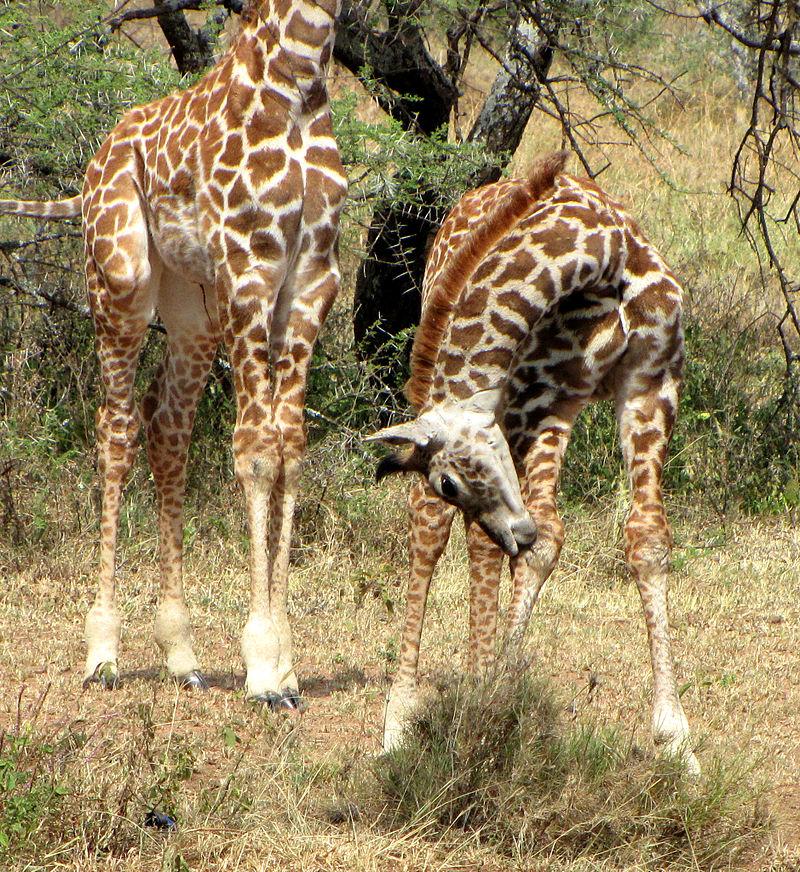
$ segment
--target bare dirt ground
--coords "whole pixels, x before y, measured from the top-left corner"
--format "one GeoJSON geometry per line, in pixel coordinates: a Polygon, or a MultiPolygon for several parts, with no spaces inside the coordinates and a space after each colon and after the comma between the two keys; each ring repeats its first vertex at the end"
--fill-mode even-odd
{"type": "MultiPolygon", "coordinates": [[[[213,685],[207,694],[179,693],[164,679],[150,634],[157,579],[153,564],[123,559],[120,588],[125,617],[120,688],[112,693],[81,689],[83,618],[94,587],[90,549],[69,548],[7,570],[0,596],[0,725],[11,729],[26,722],[45,737],[67,727],[83,731],[86,770],[96,770],[138,748],[149,716],[162,755],[191,746],[194,766],[185,791],[202,795],[245,773],[257,774],[258,786],[282,812],[241,837],[200,828],[179,837],[190,868],[264,869],[279,861],[284,868],[515,868],[479,848],[456,856],[430,840],[381,835],[365,826],[334,829],[320,817],[318,795],[310,812],[303,802],[314,795],[314,772],[338,771],[344,785],[348,769],[379,750],[383,698],[392,672],[402,614],[402,565],[375,582],[382,595],[359,596],[352,562],[331,550],[294,569],[290,596],[299,674],[309,710],[302,717],[273,722],[249,708],[243,700],[238,635],[245,618],[246,579],[240,554],[217,552],[197,541],[189,553],[187,579],[198,652],[213,685]],[[309,790],[297,789],[298,764],[309,790]]],[[[702,760],[742,754],[756,762],[755,775],[769,782],[769,806],[775,824],[765,859],[752,868],[796,870],[800,865],[800,637],[800,531],[784,520],[702,520],[672,505],[675,534],[671,596],[674,649],[687,712],[702,760]]],[[[575,714],[621,725],[643,744],[648,742],[650,676],[645,633],[637,592],[624,570],[618,534],[618,514],[611,505],[606,512],[568,518],[568,539],[559,568],[546,587],[526,643],[535,665],[558,684],[575,714]]],[[[466,583],[462,541],[456,535],[434,585],[424,643],[424,681],[459,668],[466,631],[466,583]]],[[[140,854],[84,868],[163,868],[164,847],[148,855],[146,835],[140,854]]]]}

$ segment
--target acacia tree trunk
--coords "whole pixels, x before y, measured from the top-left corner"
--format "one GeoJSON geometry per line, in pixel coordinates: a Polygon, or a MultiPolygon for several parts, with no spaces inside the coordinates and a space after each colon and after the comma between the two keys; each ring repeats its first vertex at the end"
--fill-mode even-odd
{"type": "Polygon", "coordinates": [[[183,74],[200,72],[210,66],[213,60],[212,47],[208,39],[202,39],[202,31],[192,29],[182,11],[172,9],[162,0],[154,0],[154,7],[158,12],[157,19],[180,73],[183,74]]]}
{"type": "Polygon", "coordinates": [[[153,7],[125,9],[106,20],[113,33],[129,21],[156,18],[180,73],[200,73],[213,63],[214,34],[222,25],[230,12],[241,13],[244,0],[214,0],[214,4],[221,8],[209,14],[205,26],[195,30],[189,24],[182,10],[203,8],[205,0],[153,0],[153,7]]]}
{"type": "Polygon", "coordinates": [[[499,179],[502,170],[501,161],[504,155],[511,157],[519,145],[530,117],[541,93],[541,82],[547,77],[553,56],[553,40],[555,32],[541,29],[525,16],[521,14],[511,29],[505,55],[498,73],[468,136],[468,141],[482,143],[487,151],[498,158],[498,162],[475,180],[477,186],[499,179]]]}
{"type": "MultiPolygon", "coordinates": [[[[413,2],[392,4],[386,32],[378,32],[370,26],[366,4],[344,0],[339,19],[334,57],[357,76],[366,69],[391,91],[382,91],[377,98],[383,109],[416,136],[428,137],[447,123],[458,94],[457,86],[427,50],[423,31],[413,17],[413,2]]],[[[376,205],[367,237],[367,255],[357,274],[353,323],[359,354],[381,366],[390,365],[395,353],[388,347],[397,333],[418,321],[421,282],[428,236],[443,218],[432,205],[435,199],[420,191],[419,203],[414,205],[386,200],[376,205]]]]}
{"type": "MultiPolygon", "coordinates": [[[[419,322],[421,311],[421,290],[429,241],[445,217],[441,209],[431,204],[399,204],[386,201],[375,207],[367,237],[367,253],[358,270],[354,298],[353,326],[358,356],[371,361],[380,371],[379,376],[392,394],[403,385],[409,338],[398,349],[396,336],[419,322]]],[[[423,190],[419,197],[433,199],[423,190]]]]}

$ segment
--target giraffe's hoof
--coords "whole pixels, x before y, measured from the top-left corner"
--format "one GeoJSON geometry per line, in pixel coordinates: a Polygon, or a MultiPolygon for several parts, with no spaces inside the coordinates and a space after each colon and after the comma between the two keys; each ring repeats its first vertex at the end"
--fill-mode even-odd
{"type": "Polygon", "coordinates": [[[199,670],[194,670],[184,675],[176,677],[176,681],[181,689],[203,691],[208,690],[209,685],[207,681],[199,670]]]}
{"type": "Polygon", "coordinates": [[[281,694],[273,691],[257,694],[247,697],[247,701],[258,708],[265,708],[271,711],[276,711],[280,704],[281,694]]]}
{"type": "Polygon", "coordinates": [[[100,684],[103,689],[109,690],[113,690],[118,687],[119,681],[116,664],[110,661],[106,661],[99,664],[91,675],[84,679],[83,684],[83,689],[87,689],[91,684],[96,683],[100,684]]]}
{"type": "Polygon", "coordinates": [[[272,691],[256,695],[248,698],[248,701],[258,706],[269,709],[269,711],[276,713],[299,714],[306,709],[297,691],[292,689],[285,689],[280,692],[272,691]]]}
{"type": "Polygon", "coordinates": [[[280,695],[280,709],[299,714],[304,713],[307,707],[298,690],[291,688],[284,688],[280,695]]]}

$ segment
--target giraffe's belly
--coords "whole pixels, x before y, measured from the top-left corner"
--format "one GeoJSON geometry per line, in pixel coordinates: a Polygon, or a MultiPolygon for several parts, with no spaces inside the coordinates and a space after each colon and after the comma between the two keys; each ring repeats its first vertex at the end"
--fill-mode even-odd
{"type": "Polygon", "coordinates": [[[178,274],[189,281],[204,285],[211,285],[214,280],[214,273],[207,245],[202,242],[195,203],[176,196],[163,196],[155,199],[152,205],[150,227],[151,237],[166,268],[178,274]]]}
{"type": "Polygon", "coordinates": [[[553,415],[558,416],[573,407],[581,408],[588,403],[610,396],[615,366],[627,349],[626,329],[618,307],[612,300],[574,298],[570,300],[537,325],[530,335],[526,352],[519,361],[509,382],[506,417],[504,427],[513,453],[520,458],[526,454],[530,445],[553,415]]]}

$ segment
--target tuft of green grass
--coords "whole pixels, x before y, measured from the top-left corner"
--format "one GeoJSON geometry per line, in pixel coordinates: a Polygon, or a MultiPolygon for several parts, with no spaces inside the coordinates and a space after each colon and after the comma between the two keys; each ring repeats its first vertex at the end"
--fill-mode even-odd
{"type": "Polygon", "coordinates": [[[35,741],[27,731],[11,732],[0,734],[0,857],[7,856],[26,843],[38,829],[45,818],[56,813],[68,789],[60,780],[55,770],[55,765],[61,750],[58,745],[43,741],[35,741]]]}
{"type": "Polygon", "coordinates": [[[754,778],[754,766],[741,759],[706,761],[706,773],[697,781],[685,776],[680,761],[648,754],[620,729],[565,722],[562,705],[551,687],[519,666],[492,674],[487,680],[461,679],[442,686],[437,697],[416,716],[402,745],[376,762],[375,773],[390,825],[436,837],[462,830],[521,863],[543,858],[641,864],[648,868],[727,868],[758,848],[770,826],[762,803],[765,787],[754,778]]]}

